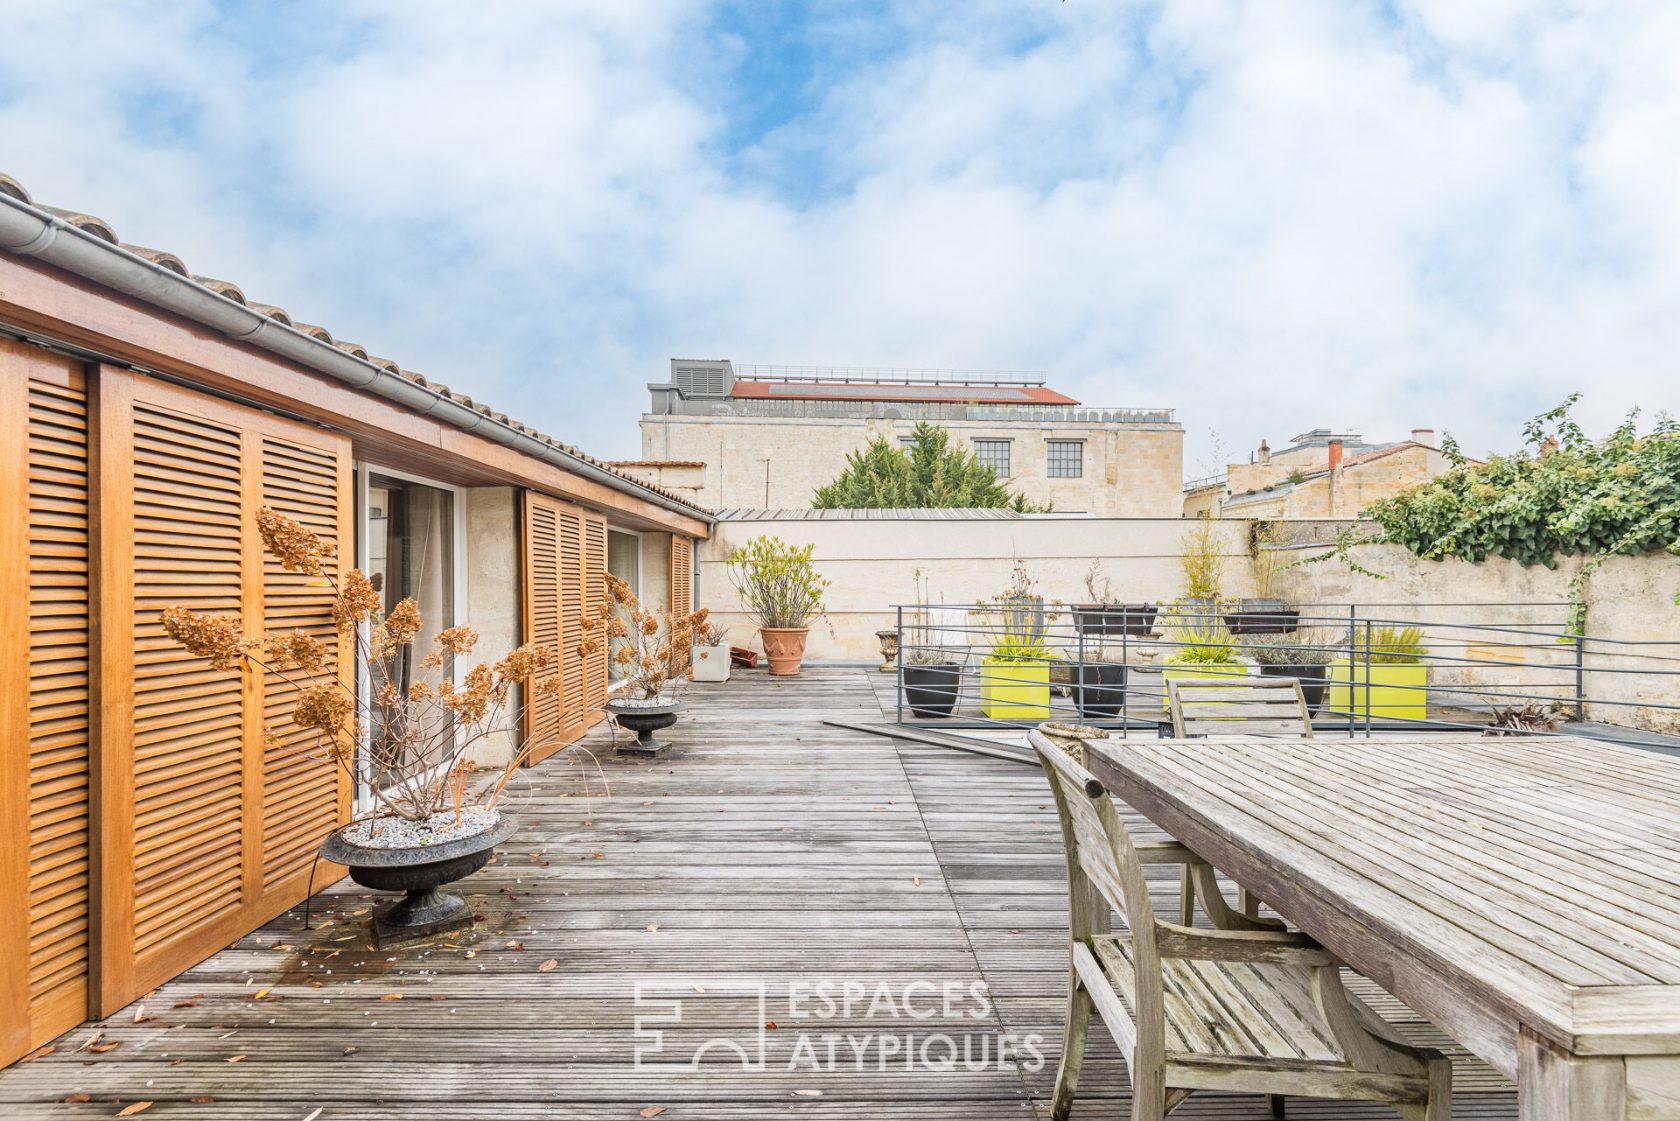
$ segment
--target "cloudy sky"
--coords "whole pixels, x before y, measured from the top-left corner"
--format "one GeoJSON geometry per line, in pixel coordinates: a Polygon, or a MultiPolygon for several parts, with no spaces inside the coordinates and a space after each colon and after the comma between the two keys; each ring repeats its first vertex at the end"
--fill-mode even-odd
{"type": "Polygon", "coordinates": [[[1589,425],[1607,428],[1630,406],[1680,407],[1680,4],[1546,0],[1262,0],[775,3],[625,0],[464,3],[358,0],[289,4],[58,1],[8,7],[0,43],[0,164],[43,202],[98,213],[126,240],[176,251],[196,273],[236,280],[247,292],[607,457],[636,452],[636,417],[674,354],[759,362],[1036,369],[1089,405],[1175,406],[1190,435],[1186,472],[1201,473],[1218,435],[1233,454],[1323,424],[1394,438],[1417,426],[1452,430],[1472,452],[1514,444],[1521,421],[1580,388],[1589,425]]]}

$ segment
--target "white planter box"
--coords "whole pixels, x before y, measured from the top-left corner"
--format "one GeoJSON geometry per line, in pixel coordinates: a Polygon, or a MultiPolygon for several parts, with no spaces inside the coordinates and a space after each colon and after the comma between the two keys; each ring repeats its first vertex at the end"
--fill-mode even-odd
{"type": "Polygon", "coordinates": [[[697,646],[692,647],[690,664],[691,670],[691,679],[696,682],[722,683],[728,680],[730,675],[730,649],[729,645],[711,646],[697,646]]]}

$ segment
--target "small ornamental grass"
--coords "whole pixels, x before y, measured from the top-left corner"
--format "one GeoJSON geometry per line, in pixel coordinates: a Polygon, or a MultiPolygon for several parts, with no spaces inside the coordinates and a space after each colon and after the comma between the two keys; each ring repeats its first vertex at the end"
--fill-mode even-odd
{"type": "Polygon", "coordinates": [[[494,661],[478,663],[456,680],[456,662],[471,655],[480,635],[470,626],[458,625],[437,632],[424,654],[414,648],[425,626],[417,603],[407,597],[382,614],[380,594],[362,570],[335,571],[335,546],[296,521],[265,507],[258,514],[258,529],[266,547],[285,571],[301,574],[332,590],[333,631],[324,634],[301,630],[249,638],[239,616],[208,614],[173,605],[162,612],[162,625],[172,640],[218,669],[255,673],[279,679],[296,694],[288,719],[265,729],[269,745],[293,748],[346,771],[358,788],[371,792],[378,815],[424,824],[452,808],[459,824],[464,806],[493,809],[514,769],[537,744],[530,740],[517,742],[508,765],[474,780],[478,767],[469,754],[483,739],[512,732],[504,717],[514,687],[523,686],[538,694],[558,690],[553,649],[536,644],[522,645],[494,661]],[[366,689],[360,691],[336,669],[345,646],[352,651],[366,689]]]}
{"type": "Polygon", "coordinates": [[[1315,666],[1328,664],[1338,656],[1345,654],[1345,645],[1341,636],[1322,631],[1303,629],[1290,633],[1258,637],[1245,644],[1243,653],[1261,666],[1315,666]]]}
{"type": "Polygon", "coordinates": [[[1184,625],[1175,629],[1174,638],[1178,648],[1167,660],[1170,665],[1241,665],[1236,640],[1223,624],[1211,623],[1203,626],[1184,625]]]}

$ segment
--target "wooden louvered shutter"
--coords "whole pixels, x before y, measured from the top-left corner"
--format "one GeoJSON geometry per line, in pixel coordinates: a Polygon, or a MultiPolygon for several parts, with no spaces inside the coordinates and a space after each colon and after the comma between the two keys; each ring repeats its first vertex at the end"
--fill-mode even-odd
{"type": "Polygon", "coordinates": [[[562,746],[563,720],[561,701],[550,683],[561,674],[559,658],[561,634],[560,601],[559,510],[557,504],[532,492],[524,492],[522,610],[525,641],[554,649],[557,659],[530,685],[547,687],[525,689],[522,717],[522,736],[530,746],[528,760],[536,763],[562,746]]]}
{"type": "Polygon", "coordinates": [[[86,375],[81,363],[20,344],[0,340],[0,495],[0,589],[8,606],[3,618],[4,665],[0,665],[4,720],[0,759],[0,897],[8,901],[0,913],[0,1067],[82,1021],[87,1016],[90,963],[89,600],[89,459],[86,375]]]}
{"type": "MultiPolygon", "coordinates": [[[[583,582],[585,610],[593,612],[606,594],[607,550],[607,527],[604,518],[587,512],[584,516],[585,546],[583,557],[583,582]]],[[[587,657],[582,668],[585,680],[583,720],[589,725],[598,720],[607,696],[608,680],[608,645],[604,641],[599,648],[587,657]]]]}
{"type": "MultiPolygon", "coordinates": [[[[672,616],[678,618],[691,613],[695,610],[692,600],[692,539],[675,533],[671,539],[669,583],[669,603],[672,616]]],[[[673,671],[680,673],[688,672],[691,651],[687,649],[673,650],[673,671]]]]}
{"type": "MultiPolygon", "coordinates": [[[[102,694],[98,740],[101,862],[98,1009],[108,1013],[304,897],[314,846],[349,813],[349,778],[325,760],[303,753],[285,718],[289,690],[252,670],[217,670],[173,643],[163,632],[159,613],[171,604],[242,617],[246,633],[298,628],[333,635],[327,590],[281,573],[266,555],[256,529],[256,513],[265,502],[301,518],[350,552],[350,452],[348,438],[106,367],[99,380],[99,495],[102,694]]],[[[340,642],[332,673],[349,674],[347,648],[340,642]]]]}
{"type": "Polygon", "coordinates": [[[560,683],[559,695],[537,693],[526,700],[522,725],[524,735],[531,739],[530,762],[539,762],[578,737],[597,720],[606,698],[607,658],[605,647],[586,659],[577,653],[583,635],[581,620],[585,611],[594,609],[605,590],[606,526],[603,518],[570,504],[527,490],[524,497],[524,566],[523,611],[527,641],[551,645],[555,651],[555,673],[560,683]]]}

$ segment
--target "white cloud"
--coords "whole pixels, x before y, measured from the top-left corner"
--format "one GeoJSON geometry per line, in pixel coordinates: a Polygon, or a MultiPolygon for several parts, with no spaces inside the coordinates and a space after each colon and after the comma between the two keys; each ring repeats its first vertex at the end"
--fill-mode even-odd
{"type": "Polygon", "coordinates": [[[1455,430],[1473,450],[1512,443],[1521,420],[1581,387],[1590,424],[1608,426],[1627,406],[1680,407],[1680,207],[1673,201],[1680,163],[1680,16],[1671,7],[1414,1],[1390,16],[1376,6],[1199,3],[909,6],[886,28],[842,11],[820,29],[827,47],[870,42],[819,99],[738,159],[720,150],[730,127],[729,87],[769,68],[750,41],[719,43],[699,2],[432,6],[370,1],[321,9],[319,48],[294,28],[279,65],[206,4],[49,5],[7,18],[19,33],[0,36],[0,162],[45,201],[100,212],[126,238],[178,250],[191,264],[606,455],[633,451],[643,389],[672,354],[729,355],[739,360],[1040,368],[1090,403],[1175,405],[1198,447],[1214,427],[1238,450],[1327,422],[1390,438],[1418,425],[1455,430]],[[75,66],[39,44],[75,44],[75,66]]]}

